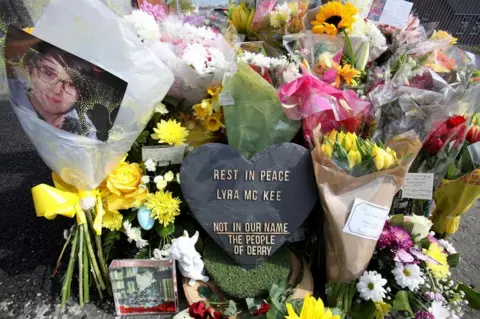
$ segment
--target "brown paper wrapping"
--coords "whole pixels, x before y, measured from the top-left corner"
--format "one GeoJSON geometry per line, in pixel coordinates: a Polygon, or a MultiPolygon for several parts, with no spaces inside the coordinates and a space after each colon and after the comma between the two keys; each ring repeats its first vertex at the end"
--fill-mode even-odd
{"type": "Polygon", "coordinates": [[[412,162],[422,145],[416,134],[409,132],[387,141],[387,145],[397,152],[398,159],[410,153],[411,155],[401,166],[359,177],[354,177],[336,167],[334,163],[322,153],[319,143],[320,139],[316,138],[316,146],[312,153],[315,174],[322,204],[325,213],[327,252],[326,257],[328,279],[337,282],[346,282],[355,280],[365,271],[372,256],[376,245],[376,241],[342,232],[356,197],[380,206],[390,208],[394,196],[400,188],[412,162]]]}

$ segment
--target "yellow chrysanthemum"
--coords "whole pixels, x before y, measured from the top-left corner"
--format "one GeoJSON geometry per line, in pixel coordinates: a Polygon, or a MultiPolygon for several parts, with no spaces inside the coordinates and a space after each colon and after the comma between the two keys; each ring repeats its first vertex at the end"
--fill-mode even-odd
{"type": "Polygon", "coordinates": [[[167,121],[163,120],[159,123],[157,123],[157,128],[153,128],[155,133],[151,134],[152,139],[158,139],[160,143],[166,143],[170,145],[183,145],[188,137],[188,131],[186,128],[182,127],[180,123],[171,119],[167,121]]]}
{"type": "Polygon", "coordinates": [[[204,124],[205,128],[209,131],[214,132],[218,131],[222,126],[222,123],[220,119],[220,117],[217,113],[213,115],[208,117],[204,122],[204,124]]]}
{"type": "Polygon", "coordinates": [[[333,315],[330,309],[324,307],[323,301],[319,298],[318,300],[308,295],[304,299],[302,309],[300,315],[296,314],[294,310],[292,305],[289,303],[286,304],[286,307],[288,315],[284,317],[287,319],[340,319],[340,315],[333,315]]]}
{"type": "Polygon", "coordinates": [[[114,210],[109,210],[104,205],[104,212],[102,220],[102,227],[106,228],[112,231],[120,230],[122,226],[123,219],[123,215],[118,211],[114,210]]]}
{"type": "Polygon", "coordinates": [[[356,78],[360,76],[360,72],[350,65],[348,64],[347,64],[343,66],[338,66],[337,69],[336,87],[340,87],[341,79],[343,78],[347,85],[350,85],[355,82],[355,78],[356,78]]]}
{"type": "Polygon", "coordinates": [[[389,314],[390,310],[392,307],[390,304],[382,302],[375,302],[376,309],[375,314],[375,319],[383,319],[389,314]]]}
{"type": "Polygon", "coordinates": [[[222,89],[222,85],[221,84],[216,86],[210,87],[207,89],[208,94],[212,96],[212,97],[216,97],[215,96],[219,95],[222,89]]]}
{"type": "Polygon", "coordinates": [[[195,117],[200,120],[204,120],[209,114],[208,114],[209,112],[207,108],[203,108],[202,105],[203,104],[195,104],[193,107],[195,117]]]}
{"type": "Polygon", "coordinates": [[[429,249],[424,251],[426,255],[432,258],[438,262],[438,264],[436,263],[426,262],[427,266],[433,274],[437,279],[443,279],[447,278],[450,274],[449,267],[447,260],[447,254],[443,252],[443,250],[439,247],[437,243],[432,243],[429,247],[429,249]]]}
{"type": "Polygon", "coordinates": [[[28,28],[24,28],[23,31],[28,32],[26,33],[32,34],[34,30],[34,28],[32,27],[26,27],[28,28]]]}
{"type": "Polygon", "coordinates": [[[152,217],[158,220],[161,225],[162,223],[165,227],[171,223],[174,223],[175,217],[180,214],[180,208],[181,200],[177,197],[173,197],[172,193],[168,191],[158,191],[154,194],[149,194],[146,201],[145,206],[152,211],[152,217]]]}
{"type": "Polygon", "coordinates": [[[312,24],[314,27],[312,30],[315,33],[325,33],[330,34],[347,29],[351,29],[353,24],[355,21],[355,16],[358,11],[356,7],[350,3],[343,4],[339,1],[331,1],[321,6],[312,24]],[[315,28],[315,26],[319,26],[319,28],[315,28]]]}

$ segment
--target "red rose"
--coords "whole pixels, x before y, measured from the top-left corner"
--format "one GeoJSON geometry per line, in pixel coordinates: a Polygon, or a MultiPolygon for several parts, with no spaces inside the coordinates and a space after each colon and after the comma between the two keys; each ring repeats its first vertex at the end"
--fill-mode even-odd
{"type": "Polygon", "coordinates": [[[265,303],[263,304],[262,304],[260,308],[252,314],[252,315],[256,317],[257,316],[261,315],[262,314],[266,314],[270,309],[270,305],[265,303]]]}
{"type": "Polygon", "coordinates": [[[424,150],[428,153],[432,154],[436,154],[441,150],[444,145],[444,141],[437,137],[432,137],[428,139],[423,146],[424,150]]]}
{"type": "Polygon", "coordinates": [[[480,126],[475,125],[469,130],[466,137],[467,141],[471,143],[475,143],[480,141],[480,126]]]}
{"type": "Polygon", "coordinates": [[[462,116],[456,115],[458,116],[453,116],[447,119],[446,124],[448,129],[451,129],[456,127],[464,123],[465,123],[466,119],[462,116]]]}
{"type": "Polygon", "coordinates": [[[201,301],[194,303],[189,307],[189,314],[192,318],[197,319],[204,319],[209,318],[209,310],[206,306],[205,302],[201,301]]]}
{"type": "Polygon", "coordinates": [[[214,317],[212,318],[217,319],[227,319],[226,315],[225,317],[221,312],[216,311],[215,313],[214,311],[214,317]]]}

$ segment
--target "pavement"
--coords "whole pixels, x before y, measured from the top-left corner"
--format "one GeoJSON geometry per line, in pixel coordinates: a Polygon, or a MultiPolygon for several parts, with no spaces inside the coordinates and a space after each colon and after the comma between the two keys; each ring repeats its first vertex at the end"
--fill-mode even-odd
{"type": "MultiPolygon", "coordinates": [[[[58,218],[52,221],[41,218],[36,218],[30,192],[32,187],[41,183],[50,183],[51,179],[49,169],[38,156],[34,148],[22,130],[19,123],[8,102],[1,100],[1,86],[0,89],[0,318],[115,318],[113,301],[97,301],[81,308],[75,303],[70,303],[65,312],[59,308],[60,282],[64,269],[60,269],[59,275],[52,278],[52,273],[56,260],[64,242],[63,231],[71,225],[71,220],[64,218],[58,218]]],[[[462,256],[461,265],[453,272],[456,278],[480,288],[480,237],[479,208],[475,207],[464,217],[459,232],[451,239],[462,256]]],[[[480,314],[467,314],[464,318],[470,319],[479,318],[480,314]]],[[[143,317],[146,318],[157,318],[157,316],[143,317]]]]}

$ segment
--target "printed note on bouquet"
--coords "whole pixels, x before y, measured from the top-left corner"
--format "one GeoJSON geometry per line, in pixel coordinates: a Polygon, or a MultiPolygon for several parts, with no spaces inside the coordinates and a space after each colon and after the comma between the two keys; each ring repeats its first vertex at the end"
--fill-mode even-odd
{"type": "Polygon", "coordinates": [[[219,96],[219,104],[222,106],[230,106],[235,104],[234,100],[232,96],[229,91],[222,91],[219,96]]]}
{"type": "Polygon", "coordinates": [[[401,189],[402,191],[402,198],[418,199],[425,200],[432,200],[433,192],[434,174],[430,173],[408,173],[406,176],[405,181],[401,189]]]}
{"type": "Polygon", "coordinates": [[[185,151],[186,145],[182,145],[180,146],[146,146],[142,147],[142,159],[144,160],[151,159],[156,162],[157,162],[159,166],[165,166],[177,164],[181,164],[184,158],[185,151]]]}
{"type": "Polygon", "coordinates": [[[347,222],[344,227],[343,232],[368,239],[377,240],[381,234],[385,223],[388,217],[389,208],[384,207],[356,198],[347,222]]]}
{"type": "Polygon", "coordinates": [[[389,25],[400,29],[404,29],[407,25],[409,16],[413,7],[413,3],[407,1],[401,0],[374,0],[371,7],[368,17],[368,19],[376,23],[389,25]]]}

